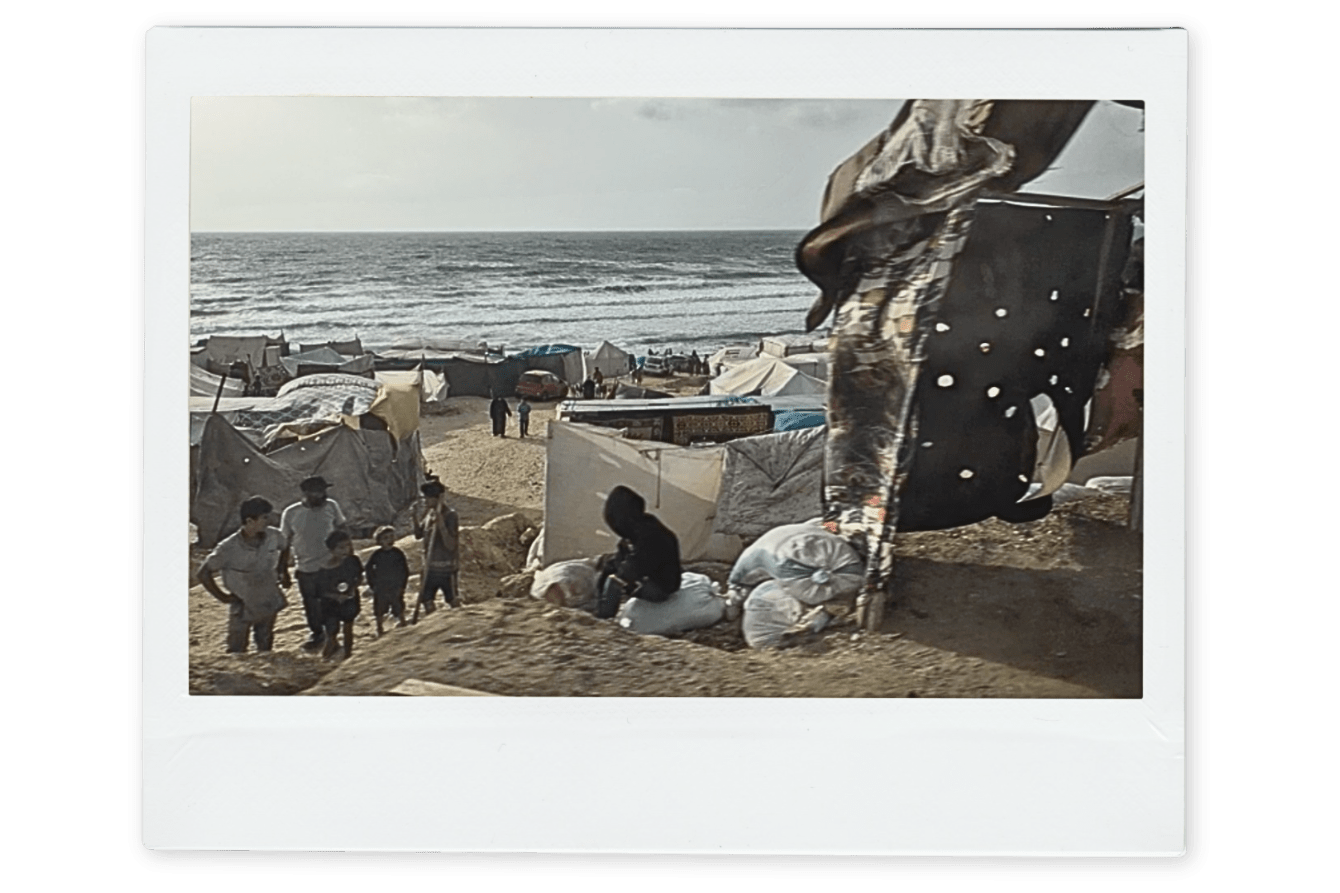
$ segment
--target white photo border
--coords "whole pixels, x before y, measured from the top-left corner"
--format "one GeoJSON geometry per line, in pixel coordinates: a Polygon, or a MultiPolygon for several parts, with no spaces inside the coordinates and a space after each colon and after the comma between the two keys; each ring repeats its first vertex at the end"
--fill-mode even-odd
{"type": "Polygon", "coordinates": [[[146,50],[144,738],[143,841],[150,848],[187,849],[974,855],[1177,855],[1185,850],[1185,522],[1184,403],[1187,39],[1184,30],[897,31],[314,28],[159,28],[148,32],[146,50]],[[1146,103],[1146,325],[1144,649],[1143,698],[1131,700],[503,698],[278,698],[189,696],[185,534],[188,525],[189,145],[191,98],[209,95],[588,96],[662,97],[1143,99],[1146,103]],[[404,760],[408,784],[365,769],[376,753],[404,760]]]}

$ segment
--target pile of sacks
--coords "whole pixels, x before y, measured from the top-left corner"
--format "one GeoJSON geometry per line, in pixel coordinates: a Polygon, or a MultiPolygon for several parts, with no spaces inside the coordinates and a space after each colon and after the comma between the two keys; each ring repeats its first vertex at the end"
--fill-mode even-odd
{"type": "MultiPolygon", "coordinates": [[[[723,619],[727,612],[727,600],[717,584],[704,574],[684,571],[681,575],[681,587],[665,601],[657,603],[633,598],[624,603],[615,618],[619,625],[634,632],[650,635],[673,635],[713,625],[723,619]]],[[[599,558],[561,561],[536,573],[531,588],[532,597],[560,606],[591,611],[595,609],[599,558]]]]}
{"type": "Polygon", "coordinates": [[[743,604],[742,631],[747,644],[757,649],[778,645],[786,632],[794,628],[817,632],[825,627],[831,618],[823,606],[828,602],[853,598],[861,588],[865,568],[858,554],[844,539],[823,529],[817,522],[775,527],[749,547],[737,560],[729,578],[728,601],[743,604]]]}
{"type": "MultiPolygon", "coordinates": [[[[775,647],[790,628],[821,630],[831,618],[823,606],[829,602],[854,598],[863,583],[864,565],[853,548],[845,540],[823,529],[817,522],[775,527],[743,552],[733,566],[725,593],[705,574],[683,571],[680,589],[664,602],[655,603],[633,598],[622,604],[615,621],[630,631],[652,635],[674,635],[742,616],[742,632],[747,643],[753,648],[775,647]]],[[[536,572],[530,588],[530,596],[558,606],[594,611],[600,558],[562,561],[536,572]]]]}

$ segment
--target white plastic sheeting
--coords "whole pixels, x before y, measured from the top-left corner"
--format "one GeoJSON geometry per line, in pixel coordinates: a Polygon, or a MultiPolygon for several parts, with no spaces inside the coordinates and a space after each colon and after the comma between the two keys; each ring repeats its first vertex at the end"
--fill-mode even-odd
{"type": "Polygon", "coordinates": [[[827,392],[826,383],[775,357],[760,357],[731,368],[710,382],[710,394],[758,395],[763,396],[809,394],[819,395],[827,392]]]}
{"type": "Polygon", "coordinates": [[[648,512],[657,516],[678,537],[682,560],[732,561],[742,550],[741,538],[713,532],[725,446],[681,447],[660,442],[623,439],[616,431],[581,424],[551,421],[546,466],[544,543],[539,556],[541,565],[617,551],[617,538],[603,522],[605,497],[616,486],[625,485],[646,499],[648,512]]]}

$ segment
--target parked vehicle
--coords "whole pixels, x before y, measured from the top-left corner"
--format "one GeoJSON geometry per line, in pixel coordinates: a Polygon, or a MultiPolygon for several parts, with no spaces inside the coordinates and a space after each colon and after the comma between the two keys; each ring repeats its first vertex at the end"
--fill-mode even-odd
{"type": "Polygon", "coordinates": [[[658,355],[656,356],[648,356],[643,365],[643,372],[647,375],[665,377],[673,375],[673,370],[667,358],[663,356],[658,355]]]}
{"type": "Polygon", "coordinates": [[[517,387],[517,395],[533,399],[545,401],[560,399],[567,395],[567,385],[552,372],[541,370],[529,370],[521,374],[517,387]]]}

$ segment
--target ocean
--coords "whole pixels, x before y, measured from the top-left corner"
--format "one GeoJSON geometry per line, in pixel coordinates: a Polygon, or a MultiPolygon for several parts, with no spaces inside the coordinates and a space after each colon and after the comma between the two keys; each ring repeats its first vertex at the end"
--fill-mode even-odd
{"type": "Polygon", "coordinates": [[[191,242],[191,340],[213,335],[285,334],[291,342],[316,343],[358,336],[369,350],[433,338],[484,341],[510,352],[545,343],[569,343],[591,348],[604,339],[641,355],[649,348],[711,351],[724,344],[755,341],[761,335],[799,333],[817,290],[795,267],[792,254],[803,233],[799,231],[694,232],[494,233],[194,233],[191,242]]]}

